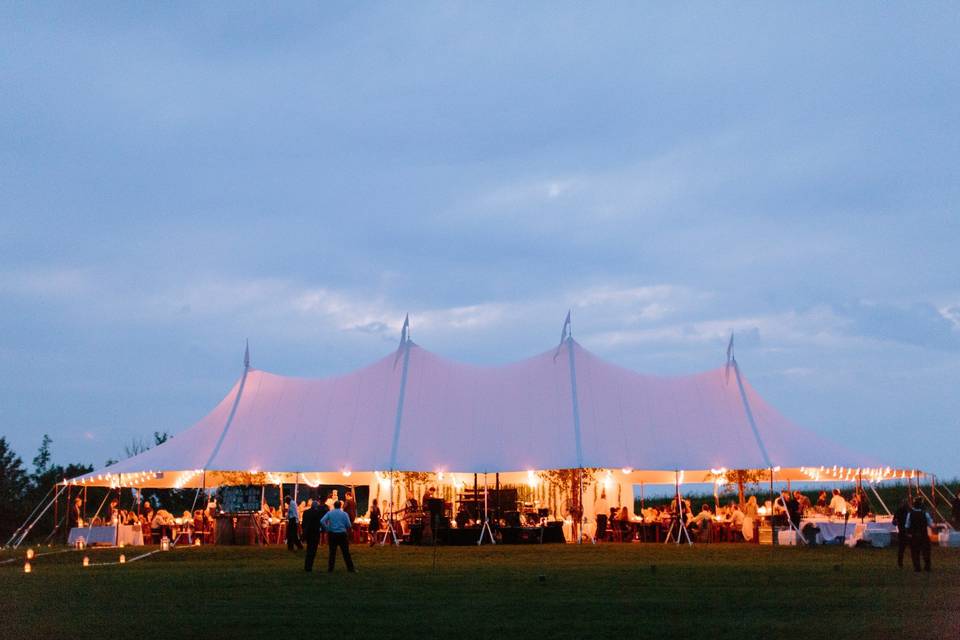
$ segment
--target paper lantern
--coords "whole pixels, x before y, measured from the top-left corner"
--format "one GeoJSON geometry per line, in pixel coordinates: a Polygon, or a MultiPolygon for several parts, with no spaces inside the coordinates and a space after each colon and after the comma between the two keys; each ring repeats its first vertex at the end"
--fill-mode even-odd
{"type": "Polygon", "coordinates": [[[31,564],[28,560],[24,565],[24,573],[28,573],[28,574],[32,572],[32,568],[31,564]]]}
{"type": "Polygon", "coordinates": [[[194,546],[199,546],[201,545],[201,541],[199,537],[194,540],[194,546]]]}
{"type": "Polygon", "coordinates": [[[84,567],[88,567],[90,563],[89,557],[88,556],[84,556],[83,558],[82,565],[84,567]]]}
{"type": "Polygon", "coordinates": [[[170,547],[170,541],[168,537],[165,536],[161,538],[160,547],[162,552],[163,551],[169,551],[170,547]]]}
{"type": "Polygon", "coordinates": [[[120,554],[119,559],[119,563],[122,564],[126,563],[126,559],[124,554],[120,554]]]}
{"type": "Polygon", "coordinates": [[[75,545],[76,549],[81,550],[85,549],[85,539],[82,537],[80,537],[76,540],[75,545]]]}
{"type": "Polygon", "coordinates": [[[31,560],[35,557],[35,553],[33,549],[32,548],[28,548],[26,552],[26,558],[27,560],[31,560]]]}

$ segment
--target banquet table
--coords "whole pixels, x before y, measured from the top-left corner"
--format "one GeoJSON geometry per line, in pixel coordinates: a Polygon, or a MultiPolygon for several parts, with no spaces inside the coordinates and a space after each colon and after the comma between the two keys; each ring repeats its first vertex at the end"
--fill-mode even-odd
{"type": "Polygon", "coordinates": [[[843,536],[845,545],[852,547],[862,540],[868,540],[875,546],[887,546],[890,540],[890,536],[895,530],[895,525],[889,522],[860,521],[852,518],[846,522],[836,518],[810,518],[801,520],[800,528],[801,532],[807,524],[812,524],[820,529],[817,539],[818,544],[830,543],[843,536]]]}
{"type": "Polygon", "coordinates": [[[86,546],[121,544],[135,546],[143,546],[143,540],[142,531],[138,525],[120,525],[116,526],[75,527],[70,530],[68,537],[68,545],[74,545],[78,539],[84,539],[86,546]]]}

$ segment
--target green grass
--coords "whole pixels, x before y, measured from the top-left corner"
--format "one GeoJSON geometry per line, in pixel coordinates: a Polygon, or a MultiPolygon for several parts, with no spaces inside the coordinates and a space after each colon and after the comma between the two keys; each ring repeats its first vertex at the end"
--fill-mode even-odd
{"type": "MultiPolygon", "coordinates": [[[[895,550],[774,548],[751,545],[705,545],[695,546],[607,544],[595,547],[567,545],[439,548],[435,560],[432,548],[352,547],[360,573],[348,575],[341,564],[332,576],[325,573],[325,548],[321,548],[319,572],[304,574],[301,553],[291,554],[283,548],[208,547],[159,553],[133,564],[81,568],[82,553],[74,551],[35,559],[32,574],[24,575],[22,560],[0,566],[0,627],[9,638],[158,637],[246,638],[318,635],[323,630],[340,627],[337,637],[424,638],[550,637],[596,637],[612,633],[621,638],[705,637],[709,638],[792,637],[872,633],[876,637],[959,637],[957,603],[960,596],[960,550],[934,548],[934,573],[920,574],[895,568],[895,550]]],[[[89,550],[91,563],[116,560],[119,550],[89,550]]],[[[0,552],[0,560],[24,555],[0,552]]],[[[140,550],[125,548],[128,559],[140,550]]]]}

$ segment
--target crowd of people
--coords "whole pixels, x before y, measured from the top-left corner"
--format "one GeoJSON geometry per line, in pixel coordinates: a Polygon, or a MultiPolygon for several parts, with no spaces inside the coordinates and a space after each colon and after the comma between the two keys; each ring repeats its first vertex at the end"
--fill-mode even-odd
{"type": "Polygon", "coordinates": [[[798,530],[802,519],[817,516],[840,518],[865,518],[872,515],[869,502],[864,492],[855,490],[848,500],[839,489],[833,489],[832,495],[820,490],[816,503],[800,491],[783,490],[778,497],[761,505],[755,496],[749,496],[742,505],[736,500],[724,505],[703,503],[696,510],[690,500],[678,497],[662,507],[652,506],[642,508],[639,515],[634,515],[626,506],[609,507],[605,492],[601,492],[594,503],[595,519],[594,539],[642,540],[654,524],[662,530],[658,533],[653,529],[657,541],[680,520],[691,535],[702,541],[710,539],[710,531],[722,525],[725,541],[749,541],[755,538],[755,528],[763,517],[773,517],[778,524],[798,530]]]}
{"type": "Polygon", "coordinates": [[[145,544],[157,544],[164,536],[172,540],[174,532],[205,535],[213,531],[213,515],[209,509],[182,512],[180,517],[163,508],[154,509],[150,500],[144,500],[139,506],[139,511],[122,509],[117,499],[111,500],[107,509],[102,515],[98,514],[88,519],[84,517],[84,506],[82,498],[76,496],[68,514],[68,529],[82,527],[115,526],[119,525],[139,527],[145,544]]]}

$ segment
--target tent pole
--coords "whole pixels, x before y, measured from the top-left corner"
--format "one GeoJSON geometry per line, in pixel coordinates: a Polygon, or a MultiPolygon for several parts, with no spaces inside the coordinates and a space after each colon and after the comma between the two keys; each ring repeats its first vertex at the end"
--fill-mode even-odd
{"type": "MultiPolygon", "coordinates": [[[[54,517],[53,528],[51,532],[51,537],[56,534],[59,522],[59,496],[55,493],[54,510],[54,517]]],[[[54,491],[57,487],[58,484],[55,480],[54,491]]]]}
{"type": "Polygon", "coordinates": [[[64,539],[65,544],[68,541],[69,537],[70,524],[69,519],[69,514],[72,507],[71,496],[71,489],[67,481],[64,477],[64,483],[67,489],[67,496],[65,508],[65,511],[67,515],[66,522],[67,520],[67,526],[65,529],[66,536],[64,539]]]}
{"type": "Polygon", "coordinates": [[[770,512],[771,534],[771,548],[776,538],[776,533],[774,513],[774,503],[775,499],[774,494],[774,471],[772,465],[769,469],[770,478],[769,485],[769,491],[771,506],[770,512]]]}

